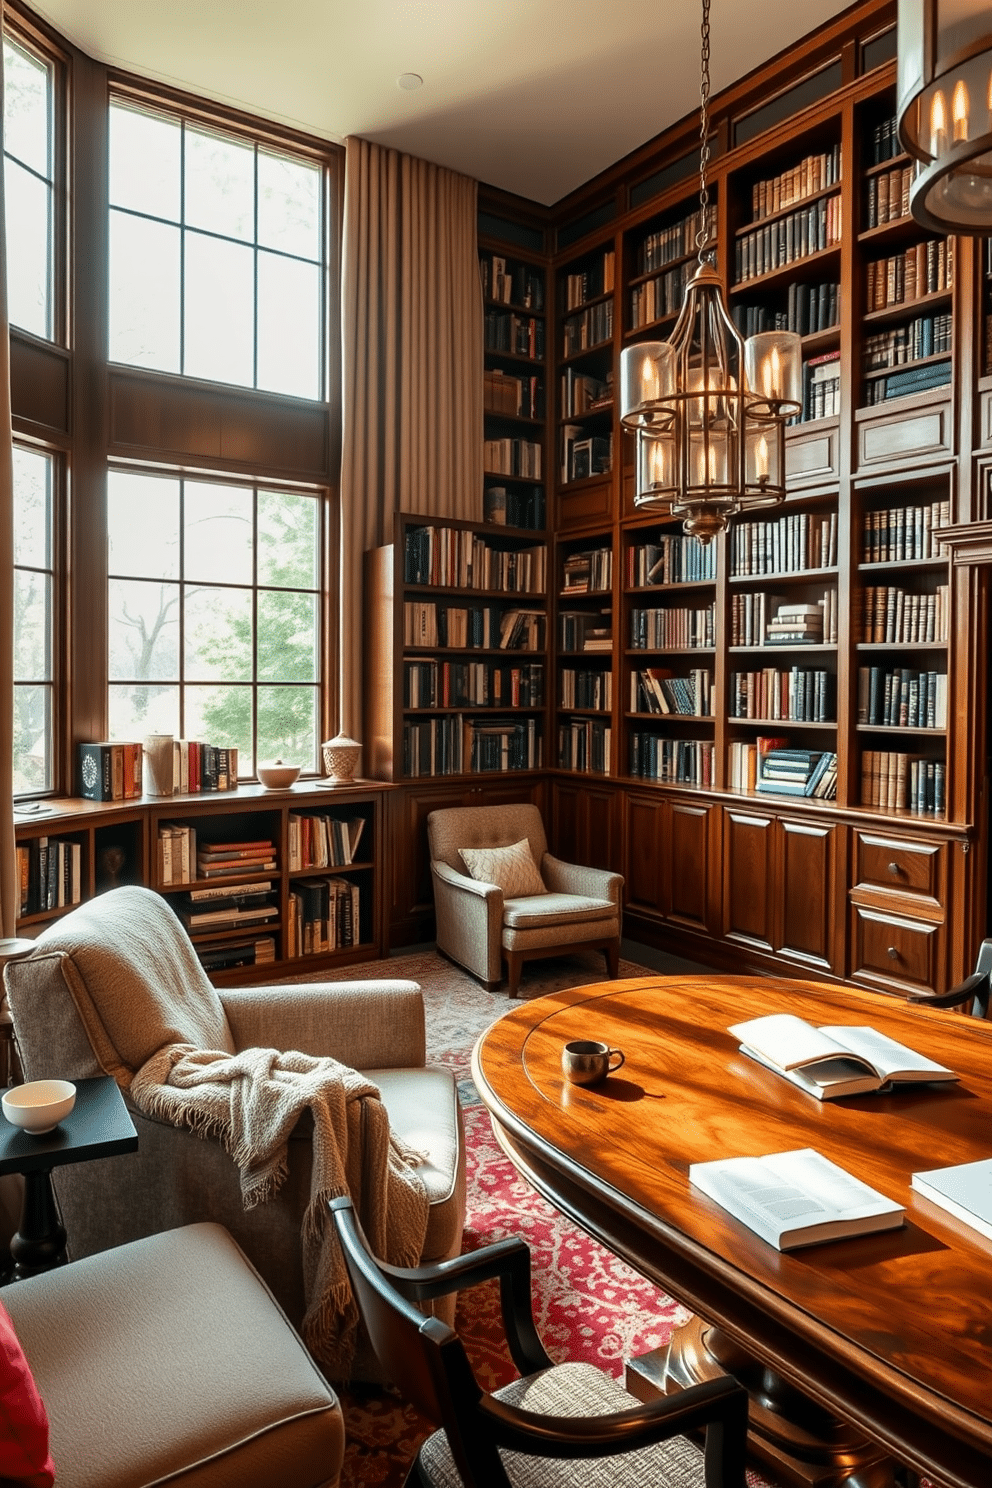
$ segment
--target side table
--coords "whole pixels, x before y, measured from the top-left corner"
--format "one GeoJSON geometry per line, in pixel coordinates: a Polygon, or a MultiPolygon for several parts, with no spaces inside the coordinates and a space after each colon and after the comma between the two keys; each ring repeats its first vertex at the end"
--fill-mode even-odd
{"type": "Polygon", "coordinates": [[[33,1137],[0,1117],[0,1175],[22,1173],[25,1183],[19,1228],[9,1246],[15,1264],[10,1279],[17,1280],[60,1265],[66,1260],[66,1232],[59,1218],[50,1176],[54,1167],[132,1152],[138,1148],[138,1137],[119,1088],[111,1076],[103,1076],[76,1081],[77,1095],[74,1109],[51,1133],[33,1137]]]}

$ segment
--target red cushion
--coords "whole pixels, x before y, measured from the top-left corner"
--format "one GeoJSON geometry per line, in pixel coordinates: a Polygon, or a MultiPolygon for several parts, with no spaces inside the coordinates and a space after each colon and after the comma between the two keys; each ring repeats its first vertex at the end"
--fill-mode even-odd
{"type": "Polygon", "coordinates": [[[28,1488],[50,1488],[56,1479],[49,1448],[49,1421],[25,1355],[16,1335],[12,1321],[4,1306],[0,1302],[0,1480],[28,1488]]]}

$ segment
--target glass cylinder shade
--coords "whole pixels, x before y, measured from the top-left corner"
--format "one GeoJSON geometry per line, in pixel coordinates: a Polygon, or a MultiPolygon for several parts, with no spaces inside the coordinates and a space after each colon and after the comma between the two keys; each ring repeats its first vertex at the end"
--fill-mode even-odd
{"type": "Polygon", "coordinates": [[[749,411],[746,426],[745,449],[745,498],[743,504],[749,509],[777,504],[785,496],[785,441],[783,419],[775,417],[759,417],[749,411]]]}
{"type": "Polygon", "coordinates": [[[898,0],[898,125],[901,144],[919,163],[910,191],[910,207],[913,217],[932,232],[986,234],[992,231],[992,11],[973,0],[898,0]]]}
{"type": "Polygon", "coordinates": [[[669,342],[645,341],[624,349],[621,356],[620,380],[621,384],[621,421],[625,427],[634,428],[650,426],[659,420],[659,403],[674,392],[674,356],[672,347],[669,342]]]}
{"type": "Polygon", "coordinates": [[[636,439],[636,472],[634,506],[669,513],[674,493],[674,475],[675,443],[673,430],[669,428],[666,432],[657,433],[647,429],[638,429],[636,439]]]}
{"type": "Polygon", "coordinates": [[[760,413],[789,416],[800,412],[802,408],[802,366],[801,339],[797,333],[785,331],[769,331],[750,336],[744,344],[745,381],[748,392],[754,396],[753,408],[760,413]]]}
{"type": "Polygon", "coordinates": [[[743,388],[743,341],[724,308],[719,277],[711,264],[702,263],[687,287],[685,300],[670,342],[673,354],[675,392],[669,403],[675,415],[675,482],[679,503],[701,498],[736,502],[743,488],[743,434],[745,399],[743,388]]]}

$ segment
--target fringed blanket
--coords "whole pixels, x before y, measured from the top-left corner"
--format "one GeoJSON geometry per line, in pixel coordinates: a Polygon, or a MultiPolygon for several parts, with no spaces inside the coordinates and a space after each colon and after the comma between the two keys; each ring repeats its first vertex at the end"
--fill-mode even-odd
{"type": "Polygon", "coordinates": [[[313,1115],[313,1160],[311,1193],[302,1228],[303,1264],[307,1309],[301,1328],[305,1342],[333,1379],[347,1380],[356,1340],[358,1315],[327,1209],[329,1199],[350,1192],[373,1252],[393,1265],[413,1266],[420,1260],[427,1224],[429,1198],[416,1166],[420,1156],[405,1149],[392,1132],[376,1086],[361,1074],[331,1058],[257,1048],[230,1055],[177,1044],[161,1049],[140,1068],[131,1087],[131,1098],[145,1114],[220,1140],[239,1168],[245,1209],[274,1196],[287,1174],[287,1141],[301,1114],[308,1109],[313,1115]]]}

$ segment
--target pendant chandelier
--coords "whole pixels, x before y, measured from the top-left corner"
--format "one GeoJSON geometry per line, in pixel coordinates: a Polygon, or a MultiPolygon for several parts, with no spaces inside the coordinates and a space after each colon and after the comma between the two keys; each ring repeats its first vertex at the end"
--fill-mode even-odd
{"type": "Polygon", "coordinates": [[[986,4],[970,0],[898,0],[898,128],[901,145],[919,164],[910,191],[910,209],[914,218],[933,233],[985,234],[992,232],[992,14],[986,4]]]}
{"type": "Polygon", "coordinates": [[[703,0],[701,41],[700,224],[696,237],[699,265],[686,287],[684,302],[669,341],[643,341],[624,349],[621,358],[621,423],[637,435],[635,506],[684,519],[684,529],[705,544],[739,512],[780,503],[785,495],[784,436],[785,420],[802,409],[800,337],[792,332],[764,332],[743,341],[727,312],[709,241],[709,201],[707,185],[710,30],[710,0],[703,0]]]}

